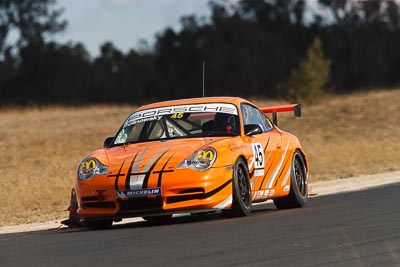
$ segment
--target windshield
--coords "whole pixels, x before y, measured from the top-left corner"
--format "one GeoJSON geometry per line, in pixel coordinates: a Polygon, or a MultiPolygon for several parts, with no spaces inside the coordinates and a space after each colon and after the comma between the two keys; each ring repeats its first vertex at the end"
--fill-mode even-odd
{"type": "Polygon", "coordinates": [[[232,136],[239,135],[240,131],[239,121],[237,109],[233,104],[221,103],[212,103],[208,104],[198,104],[174,106],[150,109],[138,111],[130,115],[117,135],[114,141],[114,145],[124,144],[157,140],[162,140],[176,138],[205,137],[210,136],[232,136]]]}

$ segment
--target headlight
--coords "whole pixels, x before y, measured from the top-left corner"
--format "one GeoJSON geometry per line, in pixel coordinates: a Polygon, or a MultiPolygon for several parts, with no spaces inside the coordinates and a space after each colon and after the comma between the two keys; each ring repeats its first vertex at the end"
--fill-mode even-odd
{"type": "Polygon", "coordinates": [[[182,161],[179,165],[178,168],[191,168],[195,170],[202,171],[206,170],[210,168],[211,168],[215,161],[217,156],[216,150],[213,148],[209,147],[199,151],[191,157],[182,161]]]}
{"type": "Polygon", "coordinates": [[[78,175],[79,179],[85,181],[90,179],[97,175],[106,174],[108,173],[108,167],[103,165],[100,161],[95,158],[86,158],[79,164],[78,171],[78,175]]]}

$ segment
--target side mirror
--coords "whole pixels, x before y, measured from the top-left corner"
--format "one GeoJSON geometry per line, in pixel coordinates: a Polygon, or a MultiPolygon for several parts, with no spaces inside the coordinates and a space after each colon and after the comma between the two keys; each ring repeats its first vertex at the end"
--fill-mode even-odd
{"type": "Polygon", "coordinates": [[[248,136],[262,133],[263,131],[261,127],[259,125],[255,124],[249,124],[244,126],[245,131],[245,135],[248,136]]]}
{"type": "Polygon", "coordinates": [[[114,137],[107,137],[104,142],[103,145],[104,148],[108,148],[111,147],[112,143],[112,142],[114,139],[114,137]]]}

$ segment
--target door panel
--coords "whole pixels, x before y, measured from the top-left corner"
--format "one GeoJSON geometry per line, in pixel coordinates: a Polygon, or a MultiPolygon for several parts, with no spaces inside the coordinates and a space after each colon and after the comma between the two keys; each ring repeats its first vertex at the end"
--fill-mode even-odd
{"type": "Polygon", "coordinates": [[[258,125],[262,129],[262,133],[252,135],[250,139],[253,157],[249,165],[253,195],[253,201],[262,201],[268,198],[273,198],[276,194],[276,188],[280,187],[279,182],[283,173],[281,170],[286,163],[284,160],[289,146],[282,145],[281,134],[273,125],[269,119],[260,110],[253,106],[243,102],[241,105],[241,112],[242,120],[244,125],[258,125]]]}
{"type": "Polygon", "coordinates": [[[275,130],[270,131],[270,132],[253,136],[252,143],[254,159],[254,167],[252,183],[253,196],[254,200],[265,199],[270,196],[274,195],[273,187],[275,179],[277,178],[279,165],[281,164],[282,153],[281,144],[281,136],[279,132],[275,130]],[[261,159],[258,158],[262,154],[263,157],[262,162],[264,164],[260,164],[261,159]],[[259,148],[260,144],[263,150],[256,150],[255,147],[259,148]]]}

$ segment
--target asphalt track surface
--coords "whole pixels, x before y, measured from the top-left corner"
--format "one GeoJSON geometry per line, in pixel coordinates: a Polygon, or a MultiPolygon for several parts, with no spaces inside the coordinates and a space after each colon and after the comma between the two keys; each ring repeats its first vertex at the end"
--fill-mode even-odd
{"type": "Polygon", "coordinates": [[[258,205],[249,217],[226,219],[219,213],[203,216],[186,216],[175,218],[172,224],[165,225],[155,225],[145,222],[137,222],[118,225],[109,230],[91,231],[84,229],[59,229],[26,233],[0,234],[0,266],[188,266],[400,266],[400,183],[362,191],[324,196],[310,199],[308,205],[304,208],[288,210],[276,210],[272,204],[258,205]]]}

